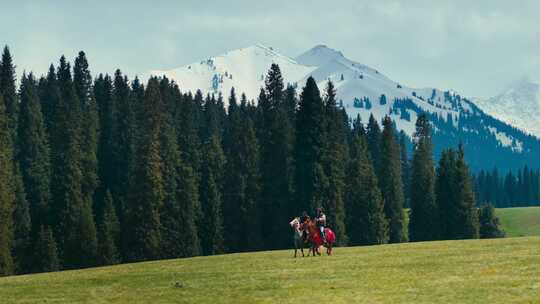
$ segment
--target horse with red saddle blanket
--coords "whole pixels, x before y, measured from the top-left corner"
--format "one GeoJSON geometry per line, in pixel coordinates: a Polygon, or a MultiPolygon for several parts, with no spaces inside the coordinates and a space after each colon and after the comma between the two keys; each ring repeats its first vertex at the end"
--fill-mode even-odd
{"type": "Polygon", "coordinates": [[[307,240],[311,246],[310,249],[310,253],[321,255],[319,248],[323,246],[327,248],[327,254],[331,256],[332,252],[333,246],[336,240],[335,234],[330,228],[326,227],[324,229],[325,238],[322,237],[319,229],[314,221],[308,218],[303,224],[307,232],[307,240]]]}

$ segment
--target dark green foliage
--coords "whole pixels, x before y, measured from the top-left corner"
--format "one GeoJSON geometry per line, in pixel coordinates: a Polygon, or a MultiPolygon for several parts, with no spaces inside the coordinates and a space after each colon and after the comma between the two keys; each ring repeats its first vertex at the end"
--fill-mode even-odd
{"type": "Polygon", "coordinates": [[[136,130],[135,145],[136,149],[131,180],[128,195],[128,203],[125,207],[125,213],[123,235],[123,250],[126,260],[131,261],[149,260],[158,258],[161,238],[160,231],[160,221],[159,210],[162,206],[164,197],[163,180],[163,165],[160,153],[160,131],[163,120],[163,108],[158,79],[151,78],[141,103],[138,107],[136,118],[136,130]]]}
{"type": "Polygon", "coordinates": [[[494,206],[488,203],[481,206],[478,211],[479,213],[479,234],[480,238],[500,238],[505,236],[505,232],[502,230],[499,218],[497,217],[494,206]]]}
{"type": "Polygon", "coordinates": [[[112,197],[109,191],[106,191],[105,195],[104,204],[102,211],[103,213],[100,217],[101,221],[98,225],[98,243],[97,260],[100,265],[110,265],[117,264],[120,260],[118,248],[120,233],[120,226],[114,206],[112,197]]]}
{"type": "Polygon", "coordinates": [[[478,238],[479,234],[478,214],[476,210],[474,194],[472,188],[472,183],[468,165],[465,163],[463,146],[461,144],[457,154],[456,167],[456,173],[455,178],[456,186],[455,190],[457,199],[457,212],[456,217],[457,221],[455,238],[459,239],[478,238]]]}
{"type": "Polygon", "coordinates": [[[164,106],[168,110],[164,114],[164,119],[161,129],[160,141],[161,155],[163,163],[164,202],[160,211],[161,231],[161,256],[167,258],[172,258],[192,256],[199,253],[199,242],[196,225],[196,208],[198,204],[198,195],[195,178],[190,167],[183,162],[177,142],[176,127],[173,119],[178,107],[181,103],[181,95],[177,86],[164,77],[161,81],[161,94],[164,106]]]}
{"type": "MultiPolygon", "coordinates": [[[[293,177],[293,159],[294,123],[291,119],[291,113],[294,102],[290,99],[285,103],[283,78],[279,66],[273,63],[265,79],[265,89],[260,91],[259,104],[256,122],[257,134],[260,143],[261,201],[262,214],[266,217],[271,217],[278,223],[288,223],[292,214],[300,210],[301,206],[293,206],[291,201],[293,177]]],[[[284,225],[263,225],[263,238],[269,241],[264,243],[266,248],[283,248],[289,244],[288,227],[284,225]]],[[[320,114],[322,119],[322,100],[320,104],[321,108],[320,114]]]]}
{"type": "Polygon", "coordinates": [[[262,247],[260,223],[262,219],[258,205],[260,192],[259,157],[259,151],[252,120],[249,115],[244,95],[241,106],[238,105],[233,89],[229,98],[228,115],[224,136],[224,150],[226,158],[223,202],[224,234],[227,251],[234,252],[256,250],[262,247]]]}
{"type": "Polygon", "coordinates": [[[47,226],[41,226],[37,233],[36,238],[34,242],[34,261],[32,271],[35,272],[47,272],[58,271],[60,268],[60,264],[58,256],[57,246],[54,238],[52,230],[47,226]]]}
{"type": "Polygon", "coordinates": [[[370,156],[373,162],[375,170],[379,174],[381,167],[381,132],[380,127],[377,121],[371,113],[368,121],[367,130],[367,137],[368,147],[370,154],[370,156]]]}
{"type": "Polygon", "coordinates": [[[478,238],[479,229],[478,218],[478,212],[476,211],[474,194],[472,190],[472,183],[468,167],[465,163],[464,158],[464,152],[461,145],[458,151],[451,149],[444,151],[441,157],[437,171],[436,193],[440,216],[441,237],[444,239],[463,239],[478,238]]]}
{"type": "Polygon", "coordinates": [[[435,174],[433,160],[433,156],[431,135],[431,127],[425,115],[418,116],[416,124],[415,143],[412,163],[412,167],[410,191],[411,206],[409,220],[409,241],[426,241],[438,239],[440,235],[439,226],[439,211],[436,203],[435,190],[435,174]]]}
{"type": "Polygon", "coordinates": [[[7,117],[7,122],[12,144],[16,142],[17,130],[19,107],[19,103],[16,92],[15,75],[15,68],[9,48],[6,45],[3,50],[2,57],[0,63],[0,95],[2,95],[5,106],[5,114],[7,117]]]}
{"type": "Polygon", "coordinates": [[[401,167],[399,145],[396,138],[391,120],[387,115],[383,122],[383,131],[381,136],[380,155],[381,159],[379,171],[379,184],[384,200],[384,209],[389,225],[389,243],[398,243],[406,240],[407,236],[404,233],[404,219],[403,208],[404,198],[401,173],[401,167]]]}
{"type": "Polygon", "coordinates": [[[10,134],[5,104],[1,95],[0,97],[0,168],[2,168],[0,171],[0,276],[8,275],[12,274],[14,270],[13,259],[11,254],[11,250],[13,239],[12,215],[14,207],[15,195],[13,180],[13,147],[10,134]]]}
{"type": "Polygon", "coordinates": [[[336,234],[337,244],[342,245],[347,244],[347,236],[345,226],[344,189],[345,185],[345,167],[347,156],[347,134],[349,126],[343,124],[342,113],[338,108],[336,102],[334,85],[329,81],[326,88],[324,101],[325,129],[324,152],[322,161],[326,175],[328,179],[328,184],[324,192],[324,199],[323,206],[326,212],[327,216],[328,225],[330,225],[336,234]]]}
{"type": "Polygon", "coordinates": [[[299,108],[297,116],[296,129],[295,164],[295,187],[296,192],[295,197],[299,206],[297,211],[306,210],[314,210],[315,208],[323,205],[322,191],[328,182],[321,164],[323,155],[325,131],[323,122],[324,120],[324,105],[318,88],[314,79],[309,77],[300,97],[299,108]]]}
{"type": "Polygon", "coordinates": [[[388,224],[385,216],[382,196],[378,186],[377,178],[370,158],[365,135],[362,129],[358,129],[353,136],[351,147],[351,157],[348,165],[347,172],[345,198],[347,214],[347,229],[350,245],[365,245],[382,244],[388,241],[388,224]]]}
{"type": "Polygon", "coordinates": [[[16,164],[14,169],[15,197],[15,204],[13,214],[13,254],[15,265],[15,269],[17,274],[28,273],[30,270],[32,257],[31,238],[31,233],[32,223],[31,221],[29,205],[24,192],[24,186],[18,163],[16,164]]]}
{"type": "Polygon", "coordinates": [[[200,189],[200,198],[203,216],[201,220],[201,238],[202,252],[205,256],[224,252],[223,231],[222,200],[224,165],[225,160],[218,135],[214,135],[204,144],[203,151],[203,158],[200,189]]]}

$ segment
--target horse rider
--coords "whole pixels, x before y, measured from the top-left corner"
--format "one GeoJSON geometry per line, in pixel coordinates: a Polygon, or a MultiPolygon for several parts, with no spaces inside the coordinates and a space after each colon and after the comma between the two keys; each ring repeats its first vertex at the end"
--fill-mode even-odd
{"type": "Polygon", "coordinates": [[[323,209],[322,207],[318,207],[317,209],[316,207],[316,213],[315,220],[318,228],[319,228],[321,236],[323,240],[323,242],[326,242],[326,237],[324,231],[325,226],[326,228],[326,216],[323,211],[323,209]]]}

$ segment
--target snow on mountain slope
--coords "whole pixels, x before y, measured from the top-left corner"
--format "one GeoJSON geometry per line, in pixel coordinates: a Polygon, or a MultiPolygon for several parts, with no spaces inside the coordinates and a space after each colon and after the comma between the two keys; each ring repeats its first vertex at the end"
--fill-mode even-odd
{"type": "Polygon", "coordinates": [[[494,97],[487,99],[475,99],[476,104],[487,113],[499,119],[536,136],[540,138],[540,84],[531,82],[528,78],[525,77],[517,81],[507,88],[500,94],[494,97]]]}
{"type": "Polygon", "coordinates": [[[167,71],[151,71],[150,74],[155,75],[164,75],[176,81],[180,85],[183,90],[194,92],[199,89],[204,93],[221,93],[227,97],[233,86],[239,92],[244,92],[249,99],[256,99],[262,86],[264,86],[264,78],[272,63],[278,64],[281,68],[285,83],[292,83],[303,77],[315,68],[298,64],[292,59],[276,52],[271,48],[259,44],[257,45],[231,51],[219,56],[213,57],[175,69],[167,71]]]}
{"type": "MultiPolygon", "coordinates": [[[[293,59],[263,45],[256,45],[232,51],[175,69],[167,71],[152,71],[151,74],[159,76],[164,75],[176,81],[182,90],[194,92],[199,89],[205,94],[221,94],[227,97],[232,87],[236,88],[237,93],[244,92],[248,99],[256,101],[261,87],[264,86],[264,78],[271,64],[276,63],[280,66],[285,83],[292,85],[300,92],[308,77],[314,77],[322,92],[328,80],[334,82],[337,92],[337,99],[350,116],[354,118],[359,114],[365,123],[371,113],[380,122],[385,115],[390,115],[399,130],[403,130],[409,137],[414,134],[416,118],[422,113],[427,113],[434,126],[434,140],[438,145],[439,153],[442,148],[457,146],[460,142],[469,143],[469,156],[476,167],[492,167],[495,161],[502,162],[515,154],[522,154],[520,158],[516,157],[506,165],[513,166],[540,157],[540,142],[486,114],[472,102],[451,91],[444,91],[434,88],[413,88],[392,80],[377,70],[366,65],[348,59],[340,52],[323,45],[318,45],[293,59]],[[500,150],[496,156],[485,157],[494,150],[500,150]]],[[[537,86],[519,92],[538,93],[537,86]]],[[[501,104],[500,109],[504,108],[506,104],[501,104]]]]}

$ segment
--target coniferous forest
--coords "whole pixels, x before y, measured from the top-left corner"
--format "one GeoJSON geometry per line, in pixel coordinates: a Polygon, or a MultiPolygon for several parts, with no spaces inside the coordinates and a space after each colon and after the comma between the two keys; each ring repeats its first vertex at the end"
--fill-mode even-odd
{"type": "MultiPolygon", "coordinates": [[[[288,248],[292,246],[292,232],[288,224],[292,217],[322,206],[340,245],[360,245],[501,236],[492,206],[477,209],[477,200],[498,203],[475,190],[475,184],[485,183],[486,174],[473,178],[464,157],[466,152],[462,146],[444,151],[439,160],[434,159],[431,124],[423,114],[417,121],[411,156],[405,145],[405,134],[396,132],[395,125],[388,117],[379,123],[372,117],[350,119],[336,101],[333,83],[320,89],[313,78],[309,78],[300,91],[285,85],[278,65],[271,65],[257,101],[247,100],[241,92],[230,91],[229,96],[204,95],[200,92],[183,92],[181,86],[166,78],[151,77],[145,84],[137,78],[130,79],[118,69],[113,75],[91,74],[86,54],[81,51],[72,63],[63,57],[42,77],[25,72],[18,80],[11,54],[6,46],[0,62],[0,275],[18,274],[73,269],[120,263],[236,252],[288,248]],[[410,207],[408,223],[405,206],[410,207]]],[[[517,180],[535,179],[538,186],[538,174],[526,169],[517,180]]]]}

